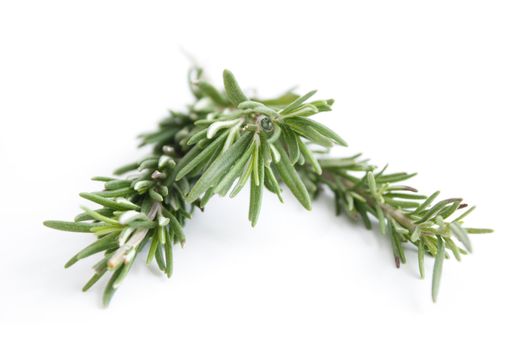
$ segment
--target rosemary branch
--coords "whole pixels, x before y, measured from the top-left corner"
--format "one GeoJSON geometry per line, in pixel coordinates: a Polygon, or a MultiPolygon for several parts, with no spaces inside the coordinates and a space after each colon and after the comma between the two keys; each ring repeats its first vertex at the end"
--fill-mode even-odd
{"type": "Polygon", "coordinates": [[[395,184],[414,176],[406,173],[387,174],[355,156],[344,158],[319,157],[312,146],[328,149],[335,145],[346,146],[346,142],[336,133],[311,117],[331,110],[334,101],[330,99],[311,100],[316,90],[301,96],[290,91],[273,99],[248,98],[231,72],[225,70],[223,75],[224,89],[217,88],[205,79],[201,67],[190,70],[188,81],[195,100],[185,111],[171,111],[155,131],[141,135],[141,146],[152,145],[152,153],[145,158],[117,169],[114,177],[94,177],[105,186],[101,192],[81,193],[81,197],[101,206],[95,210],[86,208],[72,221],[45,221],[45,225],[58,230],[93,233],[97,239],[66,262],[66,268],[93,254],[103,253],[103,257],[94,267],[94,274],[84,287],[85,292],[107,272],[112,273],[104,292],[103,302],[107,305],[131,268],[137,255],[149,244],[147,264],[155,260],[159,269],[170,277],[173,271],[173,247],[177,242],[183,247],[185,240],[182,228],[196,206],[202,209],[214,195],[235,197],[249,182],[250,198],[248,217],[253,227],[258,221],[265,189],[275,194],[283,202],[281,185],[285,185],[306,210],[311,210],[311,200],[318,195],[323,186],[333,191],[337,214],[343,212],[351,217],[360,217],[368,228],[373,227],[369,215],[375,217],[381,233],[390,235],[396,265],[406,262],[403,244],[410,243],[417,247],[420,271],[424,277],[423,260],[426,254],[435,257],[432,296],[436,301],[443,261],[450,251],[458,259],[472,249],[468,234],[492,232],[491,230],[463,228],[463,220],[474,208],[469,209],[450,221],[445,220],[467,206],[457,197],[432,204],[439,193],[428,196],[420,195],[412,187],[395,184]]]}

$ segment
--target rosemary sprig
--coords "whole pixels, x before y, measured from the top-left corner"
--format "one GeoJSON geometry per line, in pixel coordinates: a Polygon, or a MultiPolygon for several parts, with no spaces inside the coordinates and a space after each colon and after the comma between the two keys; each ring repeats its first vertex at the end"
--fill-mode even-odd
{"type": "Polygon", "coordinates": [[[378,171],[365,160],[359,160],[360,154],[347,158],[332,158],[318,159],[322,169],[321,175],[307,168],[301,172],[312,182],[313,192],[317,193],[324,184],[333,192],[337,214],[343,213],[352,218],[361,218],[367,228],[372,229],[371,216],[377,221],[380,233],[388,236],[391,240],[395,264],[399,268],[401,263],[406,263],[405,244],[411,244],[418,249],[418,262],[421,278],[425,277],[424,264],[424,256],[435,256],[432,286],[432,298],[436,302],[443,262],[450,251],[459,262],[462,255],[473,252],[469,234],[491,233],[491,229],[472,229],[463,227],[463,221],[476,207],[472,207],[464,212],[460,212],[469,206],[460,198],[450,198],[435,202],[440,192],[436,192],[429,196],[419,194],[415,188],[398,184],[416,175],[407,173],[386,173],[386,167],[378,171]]]}
{"type": "Polygon", "coordinates": [[[87,290],[107,272],[112,273],[104,292],[104,303],[107,304],[128,273],[137,256],[149,243],[147,263],[155,259],[159,269],[169,277],[173,270],[173,245],[178,243],[182,246],[185,240],[182,227],[195,207],[203,208],[214,194],[236,196],[249,182],[250,194],[248,217],[253,227],[257,223],[261,209],[264,187],[282,199],[281,183],[287,186],[299,202],[307,209],[311,210],[311,198],[315,198],[323,187],[328,187],[334,194],[337,214],[342,212],[351,217],[360,217],[368,228],[372,227],[371,216],[377,221],[380,233],[390,236],[396,266],[406,262],[404,244],[417,246],[420,272],[424,277],[423,260],[426,255],[435,257],[432,296],[436,301],[443,261],[450,252],[458,259],[472,249],[468,234],[492,232],[490,230],[464,228],[463,220],[474,208],[469,209],[454,219],[449,219],[466,206],[461,198],[453,198],[434,203],[438,192],[428,197],[419,194],[411,187],[396,184],[410,178],[414,174],[398,173],[385,174],[386,168],[379,171],[357,155],[349,158],[318,157],[312,149],[312,144],[329,149],[334,145],[346,146],[345,141],[333,131],[309,117],[331,110],[334,101],[330,99],[311,100],[316,90],[301,96],[289,92],[270,100],[250,98],[245,95],[231,72],[223,71],[224,90],[219,89],[204,79],[202,68],[190,70],[189,83],[196,100],[184,112],[173,112],[160,123],[156,131],[141,135],[141,145],[152,145],[151,155],[137,162],[123,166],[115,171],[116,177],[96,177],[104,186],[103,191],[79,195],[101,207],[94,210],[85,207],[73,222],[45,221],[44,225],[59,230],[93,233],[98,239],[65,263],[67,268],[79,260],[97,253],[103,253],[103,257],[94,267],[95,273],[82,290],[87,290]]]}

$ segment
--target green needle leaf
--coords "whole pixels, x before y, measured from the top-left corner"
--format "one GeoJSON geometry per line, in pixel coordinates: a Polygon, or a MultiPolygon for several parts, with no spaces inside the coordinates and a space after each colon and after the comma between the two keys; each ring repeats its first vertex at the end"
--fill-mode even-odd
{"type": "Polygon", "coordinates": [[[96,224],[76,222],[60,221],[53,220],[43,221],[44,225],[50,228],[63,231],[76,232],[83,232],[90,233],[92,228],[99,226],[101,224],[96,224]]]}
{"type": "Polygon", "coordinates": [[[163,245],[159,244],[158,244],[155,255],[155,258],[158,266],[161,271],[165,272],[166,270],[166,266],[164,258],[163,249],[163,245]]]}
{"type": "Polygon", "coordinates": [[[90,193],[84,193],[86,192],[78,194],[83,198],[89,200],[93,202],[101,205],[105,207],[110,208],[117,210],[135,210],[140,208],[139,206],[130,202],[123,202],[114,201],[98,195],[90,193]]]}
{"type": "Polygon", "coordinates": [[[425,252],[423,240],[420,239],[418,242],[418,263],[421,280],[422,279],[426,278],[425,277],[424,258],[425,252]]]}
{"type": "MultiPolygon", "coordinates": [[[[121,175],[130,171],[134,170],[138,168],[140,164],[137,162],[132,162],[134,163],[127,164],[121,167],[117,168],[114,172],[115,175],[121,175]]],[[[108,178],[108,181],[112,179],[110,178],[108,178]]]]}
{"type": "Polygon", "coordinates": [[[296,99],[280,112],[280,114],[284,115],[289,113],[301,106],[301,105],[311,97],[318,91],[316,90],[312,90],[306,94],[296,99]]]}
{"type": "Polygon", "coordinates": [[[117,269],[112,275],[105,288],[103,295],[103,305],[107,307],[110,303],[111,300],[113,296],[116,291],[116,289],[114,286],[115,283],[124,269],[126,265],[123,265],[117,269]]]}
{"type": "Polygon", "coordinates": [[[147,265],[148,263],[149,265],[155,256],[157,249],[158,243],[159,245],[159,240],[158,235],[154,234],[153,233],[151,244],[148,253],[146,261],[147,265]]]}
{"type": "Polygon", "coordinates": [[[224,70],[223,73],[224,88],[229,99],[235,107],[242,102],[248,100],[248,99],[244,94],[240,88],[233,74],[228,70],[224,70]]]}
{"type": "Polygon", "coordinates": [[[321,175],[322,173],[322,168],[310,149],[299,139],[298,138],[298,142],[299,148],[307,163],[311,165],[313,169],[316,174],[321,175]]]}
{"type": "Polygon", "coordinates": [[[171,234],[167,231],[166,236],[165,254],[166,262],[166,273],[168,278],[172,276],[173,270],[173,242],[171,234]]]}
{"type": "Polygon", "coordinates": [[[119,222],[118,221],[111,218],[105,216],[86,207],[82,206],[81,205],[81,209],[85,211],[87,215],[88,214],[94,219],[112,225],[118,226],[119,222]]]}
{"type": "Polygon", "coordinates": [[[436,303],[439,290],[443,266],[445,251],[445,247],[442,238],[438,236],[437,239],[437,253],[435,259],[433,272],[432,283],[432,299],[436,303]]]}
{"type": "Polygon", "coordinates": [[[203,94],[209,97],[217,104],[221,106],[226,106],[229,104],[221,92],[218,91],[214,86],[209,83],[205,81],[199,81],[197,84],[198,88],[202,91],[203,94]]]}
{"type": "Polygon", "coordinates": [[[454,235],[463,245],[467,250],[470,253],[472,253],[472,246],[470,240],[466,231],[458,223],[454,222],[453,221],[450,225],[451,230],[454,235]]]}
{"type": "Polygon", "coordinates": [[[416,209],[414,213],[416,214],[421,212],[431,205],[434,200],[439,196],[440,192],[441,191],[437,191],[434,193],[429,197],[416,209]]]}
{"type": "Polygon", "coordinates": [[[236,161],[241,157],[252,137],[252,133],[246,132],[236,141],[232,147],[231,147],[217,158],[195,184],[186,199],[188,203],[191,203],[198,199],[201,195],[209,189],[217,184],[227,172],[234,163],[236,161]]]}
{"type": "Polygon", "coordinates": [[[292,164],[295,164],[298,160],[300,155],[300,151],[298,143],[299,142],[298,138],[295,133],[291,131],[288,127],[283,126],[282,129],[282,133],[284,140],[284,141],[288,148],[288,152],[289,158],[292,164]]]}
{"type": "Polygon", "coordinates": [[[271,167],[269,166],[265,166],[265,181],[267,181],[269,185],[269,189],[273,192],[278,196],[280,202],[282,203],[284,202],[281,193],[282,191],[276,178],[271,167]]]}
{"type": "Polygon", "coordinates": [[[327,127],[322,124],[315,121],[311,119],[296,117],[292,118],[287,118],[285,121],[286,123],[297,126],[307,126],[313,129],[323,136],[328,138],[337,144],[341,145],[346,147],[347,145],[343,138],[333,131],[327,127]]]}
{"type": "Polygon", "coordinates": [[[214,189],[214,193],[218,193],[222,196],[225,196],[230,189],[236,179],[242,174],[243,169],[250,158],[252,154],[253,150],[256,144],[252,142],[249,148],[245,151],[241,157],[221,180],[218,185],[214,189]]]}
{"type": "Polygon", "coordinates": [[[477,228],[466,228],[465,230],[470,234],[486,234],[493,233],[494,231],[493,229],[477,228]]]}
{"type": "MultiPolygon", "coordinates": [[[[212,155],[215,151],[221,147],[223,143],[227,136],[227,132],[224,132],[219,136],[196,156],[189,160],[187,163],[183,161],[179,162],[174,171],[177,173],[175,180],[178,181],[188,174],[192,170],[199,165],[208,160],[208,157],[212,155]]],[[[188,152],[188,157],[190,154],[188,152]]]]}
{"type": "Polygon", "coordinates": [[[461,202],[463,200],[460,198],[450,198],[452,199],[447,199],[440,202],[439,202],[430,209],[428,211],[420,220],[416,221],[416,225],[427,221],[435,217],[449,204],[457,202],[461,202]]]}
{"type": "Polygon", "coordinates": [[[294,195],[298,200],[307,210],[311,210],[311,202],[309,194],[304,184],[291,162],[286,153],[280,144],[275,144],[281,156],[281,161],[275,164],[276,167],[283,181],[289,188],[294,195]]]}
{"type": "Polygon", "coordinates": [[[82,291],[85,292],[89,290],[105,273],[108,270],[104,270],[103,272],[98,273],[98,272],[94,274],[88,282],[83,286],[82,291]]]}
{"type": "Polygon", "coordinates": [[[83,249],[72,258],[65,264],[65,268],[69,267],[78,261],[82,259],[97,253],[103,251],[110,249],[116,248],[119,246],[118,241],[118,231],[107,235],[99,239],[93,243],[89,245],[83,249]]]}
{"type": "Polygon", "coordinates": [[[264,160],[262,155],[263,151],[261,150],[258,158],[258,165],[257,169],[259,182],[258,185],[254,175],[252,175],[251,180],[250,198],[249,207],[249,219],[253,228],[256,225],[259,215],[261,209],[263,193],[264,185],[264,173],[265,175],[264,166],[264,160]]]}
{"type": "Polygon", "coordinates": [[[250,155],[249,159],[245,165],[241,175],[235,186],[231,192],[230,195],[231,198],[235,197],[242,189],[246,185],[247,181],[252,173],[252,170],[254,166],[254,162],[255,160],[253,156],[253,153],[250,153],[250,155]]]}

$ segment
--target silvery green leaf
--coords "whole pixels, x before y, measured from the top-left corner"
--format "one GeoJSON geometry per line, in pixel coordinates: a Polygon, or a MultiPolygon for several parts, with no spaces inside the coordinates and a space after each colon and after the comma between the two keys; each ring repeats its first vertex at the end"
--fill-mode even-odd
{"type": "Polygon", "coordinates": [[[44,221],[44,225],[50,228],[63,231],[76,232],[84,232],[89,233],[91,228],[98,226],[100,224],[85,223],[77,222],[59,221],[53,220],[47,220],[49,221],[44,221]]]}
{"type": "Polygon", "coordinates": [[[118,179],[114,180],[111,180],[107,182],[105,182],[104,187],[105,189],[109,190],[113,190],[117,189],[126,188],[130,186],[131,181],[127,180],[123,180],[118,179]]]}
{"type": "Polygon", "coordinates": [[[461,252],[459,248],[452,239],[447,237],[443,237],[443,238],[445,242],[445,247],[452,251],[453,254],[457,261],[461,261],[461,252]]]}
{"type": "Polygon", "coordinates": [[[219,91],[212,85],[209,83],[205,81],[199,81],[197,84],[198,87],[204,95],[208,96],[212,101],[221,106],[226,106],[229,104],[224,95],[219,91]]]}
{"type": "Polygon", "coordinates": [[[380,230],[380,233],[384,235],[385,233],[386,235],[385,217],[383,211],[378,203],[376,206],[376,210],[378,222],[380,230]]]}
{"type": "Polygon", "coordinates": [[[160,169],[169,168],[174,168],[176,164],[172,157],[168,155],[161,155],[158,162],[158,166],[160,169]]]}
{"type": "Polygon", "coordinates": [[[252,137],[252,133],[246,132],[225,152],[220,155],[203,174],[195,184],[186,199],[188,203],[193,203],[196,199],[210,188],[216,185],[227,172],[234,163],[236,161],[241,157],[252,137]]]}
{"type": "Polygon", "coordinates": [[[155,234],[153,234],[151,239],[151,243],[146,260],[146,264],[150,264],[154,257],[157,250],[157,245],[158,247],[159,241],[158,236],[155,234]]]}
{"type": "Polygon", "coordinates": [[[80,193],[79,195],[83,198],[106,207],[118,210],[127,210],[138,209],[139,207],[135,204],[126,200],[122,200],[122,199],[114,201],[98,195],[90,193],[80,193]]]}
{"type": "Polygon", "coordinates": [[[281,178],[285,184],[289,187],[291,191],[298,200],[307,210],[311,210],[311,202],[309,194],[304,184],[299,176],[281,145],[276,145],[277,149],[281,156],[281,162],[276,163],[276,167],[279,173],[281,178]]]}
{"type": "Polygon", "coordinates": [[[130,171],[138,168],[139,164],[138,162],[132,162],[134,163],[127,164],[121,167],[117,168],[114,172],[115,175],[121,175],[130,171]]]}
{"type": "Polygon", "coordinates": [[[155,190],[154,188],[150,188],[148,191],[148,195],[151,196],[149,197],[155,201],[159,202],[163,202],[164,199],[162,195],[155,190]]]}
{"type": "Polygon", "coordinates": [[[336,133],[324,125],[313,120],[308,118],[295,117],[291,118],[288,118],[284,121],[288,124],[298,126],[309,127],[336,143],[342,146],[347,146],[347,143],[336,133]]]}
{"type": "Polygon", "coordinates": [[[169,279],[172,276],[173,270],[173,241],[170,233],[168,232],[167,231],[166,236],[165,254],[166,262],[166,274],[169,279]]]}
{"type": "Polygon", "coordinates": [[[107,191],[93,192],[93,194],[95,194],[99,196],[107,198],[124,197],[135,193],[135,190],[131,188],[122,188],[120,189],[107,191]]]}
{"type": "Polygon", "coordinates": [[[419,240],[421,232],[421,229],[419,225],[417,225],[413,230],[411,236],[410,235],[410,240],[413,242],[417,242],[419,240]]]}
{"type": "MultiPolygon", "coordinates": [[[[107,182],[114,180],[117,180],[111,177],[100,176],[96,176],[91,178],[92,181],[107,182]]],[[[138,164],[137,165],[138,167],[138,164]]]]}
{"type": "Polygon", "coordinates": [[[424,279],[425,275],[424,262],[424,258],[425,252],[423,240],[420,239],[418,243],[418,263],[420,275],[421,279],[424,279]]]}
{"type": "Polygon", "coordinates": [[[151,187],[154,185],[154,182],[149,180],[143,180],[136,182],[133,189],[140,193],[144,193],[145,192],[151,187]]]}
{"type": "Polygon", "coordinates": [[[230,128],[228,132],[228,135],[224,143],[222,150],[222,152],[224,152],[233,144],[234,140],[238,137],[239,133],[239,130],[243,123],[243,120],[239,120],[237,124],[230,128]]]}
{"type": "Polygon", "coordinates": [[[158,225],[156,231],[157,229],[157,234],[159,239],[159,243],[162,245],[165,245],[166,241],[166,228],[162,226],[158,225]]]}
{"type": "Polygon", "coordinates": [[[283,140],[287,147],[288,151],[289,158],[292,164],[294,164],[298,161],[300,152],[298,142],[298,138],[295,133],[291,131],[288,127],[284,126],[283,125],[282,130],[283,140]]]}
{"type": "Polygon", "coordinates": [[[468,234],[486,234],[493,233],[494,231],[493,229],[479,228],[465,228],[468,234]]]}
{"type": "Polygon", "coordinates": [[[238,105],[242,102],[248,100],[248,99],[244,94],[240,88],[233,74],[228,70],[224,70],[223,73],[224,88],[229,99],[234,106],[238,105]]]}
{"type": "Polygon", "coordinates": [[[476,208],[477,207],[473,206],[470,208],[462,214],[452,221],[459,223],[466,217],[473,212],[476,208]]]}
{"type": "Polygon", "coordinates": [[[466,250],[470,253],[472,253],[472,247],[468,234],[463,227],[456,222],[451,222],[450,225],[451,230],[455,237],[462,243],[466,250]]]}
{"type": "Polygon", "coordinates": [[[317,108],[319,112],[323,112],[330,111],[332,110],[331,106],[333,105],[334,101],[333,99],[329,99],[327,100],[318,100],[310,102],[308,103],[312,105],[313,105],[317,108]]]}
{"type": "Polygon", "coordinates": [[[279,139],[280,136],[282,131],[280,126],[275,123],[274,125],[274,129],[271,135],[267,140],[268,143],[271,144],[275,142],[279,139]]]}
{"type": "Polygon", "coordinates": [[[155,254],[155,259],[160,270],[164,272],[165,272],[166,268],[166,266],[163,251],[164,245],[161,245],[160,242],[157,246],[157,248],[155,254]]]}
{"type": "Polygon", "coordinates": [[[377,188],[374,176],[372,172],[368,172],[367,175],[367,182],[371,193],[373,194],[377,194],[377,188]]]}
{"type": "Polygon", "coordinates": [[[124,244],[130,236],[135,230],[134,228],[128,227],[124,229],[123,229],[120,234],[118,239],[119,245],[120,246],[124,245],[124,244]]]}
{"type": "Polygon", "coordinates": [[[122,213],[119,218],[119,223],[123,225],[127,225],[131,222],[139,220],[148,220],[149,222],[149,217],[145,214],[137,211],[131,210],[122,213]]]}
{"type": "Polygon", "coordinates": [[[317,92],[317,90],[312,90],[306,94],[300,97],[299,97],[291,103],[285,108],[280,112],[280,114],[285,115],[299,107],[317,92]]]}
{"type": "Polygon", "coordinates": [[[443,200],[439,202],[430,209],[426,213],[421,219],[414,223],[419,224],[427,221],[440,214],[441,211],[449,204],[457,202],[461,202],[463,200],[460,198],[451,198],[449,199],[443,200]]]}
{"type": "Polygon", "coordinates": [[[83,286],[82,291],[85,292],[87,291],[104,275],[107,270],[106,270],[99,272],[95,272],[88,282],[83,286]]]}
{"type": "Polygon", "coordinates": [[[141,171],[145,169],[153,169],[157,167],[158,163],[158,159],[147,159],[149,160],[144,160],[144,161],[140,163],[138,170],[141,171]]]}
{"type": "Polygon", "coordinates": [[[166,226],[170,223],[170,219],[161,215],[159,215],[158,218],[158,222],[159,226],[166,226]]]}
{"type": "Polygon", "coordinates": [[[114,288],[114,284],[117,279],[118,279],[120,274],[123,270],[125,266],[126,265],[122,265],[121,267],[114,271],[104,290],[103,297],[103,304],[104,306],[108,306],[115,292],[116,292],[116,288],[114,288]]]}
{"type": "Polygon", "coordinates": [[[111,218],[107,217],[103,215],[98,212],[92,210],[86,207],[82,206],[81,207],[82,211],[83,210],[94,219],[100,221],[105,222],[111,225],[119,225],[119,222],[111,218]]]}
{"type": "Polygon", "coordinates": [[[267,181],[269,185],[271,191],[275,193],[278,197],[280,202],[282,203],[284,202],[281,193],[282,191],[276,178],[270,166],[266,165],[265,168],[265,181],[267,181]]]}
{"type": "MultiPolygon", "coordinates": [[[[263,187],[265,171],[264,166],[264,160],[262,154],[265,151],[256,147],[257,152],[260,153],[258,157],[254,158],[258,163],[256,168],[254,168],[254,174],[251,178],[250,198],[249,207],[249,219],[253,228],[256,225],[259,215],[261,209],[263,193],[264,185],[263,187]]],[[[266,146],[262,142],[261,147],[266,146]]]]}
{"type": "Polygon", "coordinates": [[[109,249],[118,248],[118,233],[114,233],[102,237],[98,239],[94,242],[83,249],[72,258],[65,264],[65,267],[68,268],[79,260],[87,257],[102,251],[109,249]]]}
{"type": "Polygon", "coordinates": [[[442,238],[438,236],[437,239],[437,253],[435,258],[432,281],[432,298],[435,303],[439,292],[440,283],[442,272],[445,253],[445,247],[442,238]]]}
{"type": "Polygon", "coordinates": [[[247,181],[252,173],[252,170],[254,166],[253,150],[250,155],[249,159],[246,163],[238,181],[233,189],[230,194],[230,198],[234,197],[240,192],[247,182],[247,181]]]}
{"type": "Polygon", "coordinates": [[[293,124],[287,123],[290,128],[297,133],[303,137],[317,144],[328,148],[333,146],[332,142],[329,138],[324,136],[317,131],[311,127],[306,125],[293,124]]]}
{"type": "Polygon", "coordinates": [[[253,101],[247,100],[249,101],[244,101],[238,104],[237,108],[242,109],[252,109],[256,107],[262,107],[266,106],[264,104],[260,102],[253,101]]]}
{"type": "Polygon", "coordinates": [[[175,180],[178,181],[188,174],[192,170],[199,165],[206,161],[222,144],[227,136],[227,132],[224,132],[219,136],[205,148],[199,152],[196,152],[196,155],[192,154],[190,159],[186,163],[184,160],[191,155],[188,153],[178,164],[175,169],[175,171],[177,174],[175,180]]]}
{"type": "Polygon", "coordinates": [[[305,104],[293,111],[285,115],[283,118],[302,117],[307,117],[318,113],[319,111],[316,106],[309,104],[305,104]]]}
{"type": "MultiPolygon", "coordinates": [[[[82,212],[75,217],[74,220],[76,222],[91,220],[93,219],[88,213],[84,212],[82,212]]],[[[106,208],[100,208],[102,209],[93,210],[96,212],[102,215],[107,217],[111,217],[113,215],[114,209],[106,208]]]]}
{"type": "MultiPolygon", "coordinates": [[[[119,273],[116,279],[113,281],[112,286],[113,291],[114,291],[120,286],[127,275],[132,266],[136,256],[136,250],[134,249],[127,253],[127,254],[125,258],[125,262],[122,267],[122,269],[119,273]]],[[[110,301],[111,298],[104,293],[104,305],[108,305],[110,301]]]]}
{"type": "Polygon", "coordinates": [[[208,127],[206,135],[208,139],[212,139],[218,131],[224,128],[228,128],[238,124],[239,120],[235,119],[233,120],[217,121],[213,123],[208,127]]]}
{"type": "Polygon", "coordinates": [[[456,201],[451,204],[447,206],[442,210],[441,210],[439,214],[442,219],[446,219],[456,212],[461,205],[462,205],[461,201],[456,201]]]}
{"type": "Polygon", "coordinates": [[[259,181],[259,157],[260,141],[259,136],[257,133],[255,136],[254,134],[254,139],[255,147],[252,153],[253,163],[253,167],[251,176],[257,186],[259,186],[260,182],[259,181]]]}
{"type": "MultiPolygon", "coordinates": [[[[300,151],[304,157],[306,162],[310,164],[316,174],[321,175],[322,173],[322,169],[319,163],[316,158],[313,154],[311,150],[303,143],[303,141],[298,138],[298,144],[300,151]]],[[[274,147],[270,144],[270,148],[274,147]]],[[[272,151],[273,153],[273,148],[272,151]]]]}
{"type": "Polygon", "coordinates": [[[191,146],[189,145],[193,145],[206,138],[208,130],[209,129],[205,128],[203,129],[198,131],[194,133],[191,136],[186,142],[186,145],[191,146]]]}
{"type": "MultiPolygon", "coordinates": [[[[250,191],[249,214],[249,219],[253,228],[256,224],[260,212],[262,201],[263,189],[263,185],[262,181],[258,186],[255,182],[254,176],[252,174],[251,181],[250,191]]],[[[264,175],[262,175],[262,179],[264,182],[264,175]]],[[[264,165],[260,168],[264,169],[264,165]]],[[[264,171],[260,173],[264,174],[264,172],[264,171]]]]}
{"type": "Polygon", "coordinates": [[[275,119],[279,119],[280,117],[279,113],[278,113],[274,110],[266,106],[262,105],[261,106],[257,106],[253,107],[253,110],[258,113],[271,117],[275,119]]]}
{"type": "Polygon", "coordinates": [[[269,144],[272,156],[272,158],[275,163],[279,163],[280,162],[281,156],[279,152],[276,147],[272,144],[269,144]]]}
{"type": "Polygon", "coordinates": [[[166,209],[162,212],[169,218],[170,222],[170,230],[173,232],[176,239],[179,242],[183,245],[185,241],[185,236],[184,236],[182,227],[179,221],[174,214],[169,211],[169,210],[166,209]]]}
{"type": "Polygon", "coordinates": [[[225,176],[221,179],[217,186],[214,189],[214,193],[217,193],[224,197],[233,184],[235,180],[242,174],[242,171],[249,159],[251,158],[254,147],[255,149],[255,144],[256,143],[252,142],[248,149],[242,155],[235,163],[225,176]]]}

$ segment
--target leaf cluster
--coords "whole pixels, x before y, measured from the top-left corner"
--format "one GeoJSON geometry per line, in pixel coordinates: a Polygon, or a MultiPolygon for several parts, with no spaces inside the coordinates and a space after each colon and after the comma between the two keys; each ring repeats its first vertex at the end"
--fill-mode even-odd
{"type": "Polygon", "coordinates": [[[368,228],[372,228],[372,218],[377,224],[379,231],[390,238],[396,266],[406,262],[405,245],[417,247],[421,276],[425,275],[423,257],[432,255],[435,259],[432,296],[436,300],[443,261],[451,252],[457,260],[472,249],[468,234],[490,232],[490,230],[465,228],[462,221],[474,208],[455,215],[466,206],[462,199],[454,198],[435,202],[439,192],[425,197],[409,186],[399,184],[415,175],[404,173],[386,173],[386,167],[379,171],[358,155],[346,158],[330,158],[325,155],[333,145],[346,146],[346,142],[336,133],[311,117],[331,110],[334,103],[331,99],[312,100],[316,90],[299,96],[290,90],[273,99],[261,99],[246,95],[232,73],[226,69],[223,74],[223,89],[218,88],[205,79],[202,68],[193,68],[188,75],[189,86],[196,100],[183,111],[171,111],[155,131],[140,135],[141,146],[151,145],[151,155],[141,160],[118,168],[113,177],[95,177],[103,186],[102,192],[80,193],[81,197],[97,205],[97,209],[82,207],[82,212],[72,221],[45,221],[45,225],[58,230],[93,233],[97,239],[66,262],[66,268],[87,257],[101,252],[102,257],[94,267],[94,274],[82,290],[87,290],[107,273],[112,273],[104,291],[104,303],[107,304],[128,273],[138,253],[147,249],[147,264],[155,260],[159,269],[169,277],[173,272],[173,250],[175,244],[185,245],[183,227],[195,207],[203,209],[211,198],[217,195],[234,197],[249,184],[250,199],[247,217],[254,227],[260,215],[265,188],[283,201],[282,186],[286,186],[303,207],[310,211],[312,200],[326,187],[333,193],[337,213],[361,219],[368,228]]]}

